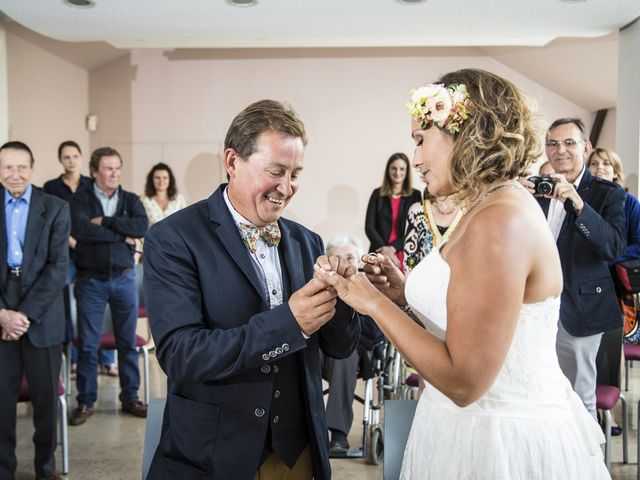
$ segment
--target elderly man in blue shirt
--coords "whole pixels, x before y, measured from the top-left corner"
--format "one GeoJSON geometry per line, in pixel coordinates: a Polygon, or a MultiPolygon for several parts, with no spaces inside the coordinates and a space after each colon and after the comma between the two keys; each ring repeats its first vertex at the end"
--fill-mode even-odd
{"type": "Polygon", "coordinates": [[[34,433],[36,479],[54,480],[60,478],[55,469],[56,427],[56,404],[61,364],[61,345],[64,338],[64,308],[62,294],[67,269],[68,255],[67,245],[70,227],[69,213],[67,203],[30,185],[34,160],[32,152],[25,143],[13,141],[0,146],[0,180],[3,186],[2,197],[5,206],[0,211],[0,225],[6,230],[0,237],[0,363],[2,370],[0,380],[0,478],[13,478],[17,465],[15,453],[16,439],[16,406],[23,377],[27,381],[34,414],[34,433]]]}

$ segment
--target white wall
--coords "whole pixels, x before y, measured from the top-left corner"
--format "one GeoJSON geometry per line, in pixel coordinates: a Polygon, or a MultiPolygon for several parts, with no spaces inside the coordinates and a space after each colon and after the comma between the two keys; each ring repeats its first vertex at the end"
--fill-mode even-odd
{"type": "MultiPolygon", "coordinates": [[[[77,67],[9,32],[7,36],[7,52],[11,138],[24,140],[32,146],[37,159],[33,183],[38,184],[61,173],[55,152],[60,141],[71,138],[79,142],[85,152],[85,165],[92,149],[109,144],[120,150],[124,158],[123,186],[141,194],[148,169],[161,160],[174,167],[180,189],[191,202],[207,197],[225,176],[220,161],[226,129],[234,116],[249,103],[261,98],[273,98],[291,103],[306,124],[309,138],[300,190],[288,208],[287,216],[317,230],[325,239],[339,232],[359,236],[366,245],[363,228],[366,207],[371,191],[380,184],[387,157],[396,151],[413,152],[406,106],[410,90],[438,78],[442,73],[464,67],[484,68],[509,78],[538,101],[542,131],[551,120],[563,116],[580,116],[590,125],[593,115],[474,48],[407,49],[204,50],[137,50],[90,72],[77,67]],[[98,130],[89,136],[84,124],[87,113],[98,115],[98,130]]],[[[416,180],[416,188],[424,187],[416,180]]]]}
{"type": "MultiPolygon", "coordinates": [[[[206,50],[169,52],[158,50],[137,50],[131,54],[131,89],[123,85],[116,97],[130,96],[132,175],[130,183],[135,191],[142,192],[145,174],[154,162],[165,161],[175,168],[180,188],[191,202],[208,196],[223,178],[220,156],[226,130],[233,117],[249,103],[261,98],[273,98],[291,103],[306,124],[309,140],[299,192],[288,208],[286,216],[302,222],[327,238],[339,232],[358,236],[367,244],[363,231],[365,211],[371,190],[380,184],[386,159],[395,151],[413,152],[406,105],[411,89],[434,80],[442,73],[464,67],[480,67],[509,78],[535,98],[540,106],[542,127],[559,116],[576,115],[591,123],[591,114],[474,49],[442,49],[450,55],[426,55],[409,49],[406,55],[389,55],[385,49],[361,51],[307,50],[299,52],[244,51],[233,54],[206,50]]],[[[102,87],[111,70],[125,68],[120,64],[91,73],[91,110],[99,116],[101,125],[106,128],[101,110],[107,107],[94,104],[95,90],[102,87]]],[[[128,112],[124,110],[121,120],[126,123],[128,112]]]]}
{"type": "Polygon", "coordinates": [[[616,148],[623,162],[627,186],[631,192],[638,194],[639,181],[640,135],[640,91],[638,87],[640,83],[640,58],[638,54],[640,47],[640,19],[636,19],[635,23],[620,31],[619,52],[618,97],[624,101],[618,102],[617,115],[616,148]]]}
{"type": "Polygon", "coordinates": [[[87,71],[55,56],[10,32],[6,32],[7,49],[9,136],[9,140],[19,140],[28,144],[34,153],[35,160],[33,180],[34,185],[42,185],[45,181],[63,172],[57,158],[57,149],[62,140],[75,140],[81,147],[86,156],[89,144],[85,123],[88,107],[89,76],[87,71]]]}

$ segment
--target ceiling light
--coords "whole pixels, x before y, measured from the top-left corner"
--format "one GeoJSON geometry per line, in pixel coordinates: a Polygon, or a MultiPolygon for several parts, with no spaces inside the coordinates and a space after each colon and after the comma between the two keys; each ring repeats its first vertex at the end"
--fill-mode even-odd
{"type": "Polygon", "coordinates": [[[254,6],[257,4],[257,0],[227,0],[228,3],[234,6],[241,7],[247,7],[254,6]]]}
{"type": "Polygon", "coordinates": [[[86,8],[91,8],[95,6],[95,0],[64,0],[66,1],[64,2],[73,7],[86,8]]]}

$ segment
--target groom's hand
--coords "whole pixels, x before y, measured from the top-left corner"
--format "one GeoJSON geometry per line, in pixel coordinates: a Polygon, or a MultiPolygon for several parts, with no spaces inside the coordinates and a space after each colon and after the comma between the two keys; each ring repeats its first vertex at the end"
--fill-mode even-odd
{"type": "Polygon", "coordinates": [[[328,272],[333,271],[344,278],[348,278],[357,273],[357,268],[349,260],[344,257],[338,256],[328,256],[325,255],[318,257],[316,265],[323,270],[328,272]]]}
{"type": "Polygon", "coordinates": [[[314,277],[306,284],[292,295],[288,302],[290,308],[303,333],[308,336],[319,329],[335,315],[335,309],[337,298],[337,294],[334,288],[330,287],[327,282],[314,277]]]}

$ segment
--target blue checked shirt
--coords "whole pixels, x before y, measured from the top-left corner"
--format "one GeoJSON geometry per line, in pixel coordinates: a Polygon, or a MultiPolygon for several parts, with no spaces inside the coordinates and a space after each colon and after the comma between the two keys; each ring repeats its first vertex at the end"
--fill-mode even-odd
{"type": "Polygon", "coordinates": [[[6,188],[4,192],[5,214],[5,220],[7,236],[7,266],[11,268],[21,267],[23,259],[23,250],[30,202],[32,191],[32,187],[30,183],[24,193],[19,198],[13,198],[6,188]]]}

